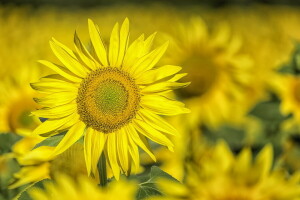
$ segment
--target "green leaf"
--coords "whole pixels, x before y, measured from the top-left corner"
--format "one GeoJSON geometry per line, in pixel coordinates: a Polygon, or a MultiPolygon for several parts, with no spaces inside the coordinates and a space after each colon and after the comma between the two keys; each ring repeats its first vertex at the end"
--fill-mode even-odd
{"type": "Polygon", "coordinates": [[[44,185],[46,182],[50,182],[53,180],[48,179],[44,179],[44,180],[34,183],[25,188],[18,196],[18,200],[32,200],[32,199],[29,194],[28,191],[30,191],[30,190],[35,188],[44,189],[44,185]]]}
{"type": "Polygon", "coordinates": [[[11,148],[16,142],[22,138],[22,137],[14,133],[0,133],[0,155],[6,153],[11,152],[11,148]]]}
{"type": "Polygon", "coordinates": [[[243,126],[243,128],[227,125],[223,125],[219,127],[217,128],[219,129],[214,129],[212,130],[207,127],[203,126],[201,128],[203,134],[208,140],[213,142],[214,143],[215,143],[221,139],[225,140],[229,145],[232,149],[241,149],[244,144],[247,132],[247,131],[243,126]]]}
{"type": "Polygon", "coordinates": [[[294,74],[294,70],[292,65],[290,64],[286,64],[284,65],[278,69],[278,72],[282,74],[294,74]]]}
{"type": "Polygon", "coordinates": [[[163,178],[178,182],[176,179],[167,173],[163,171],[158,167],[157,166],[153,166],[151,169],[150,173],[146,175],[144,174],[138,175],[134,178],[139,180],[139,187],[136,198],[139,200],[145,199],[146,197],[153,196],[162,195],[161,191],[157,188],[156,181],[161,178],[163,178]]]}
{"type": "Polygon", "coordinates": [[[49,137],[44,140],[36,145],[34,148],[35,149],[41,146],[57,146],[62,139],[63,139],[64,135],[54,135],[56,136],[49,137]]]}
{"type": "Polygon", "coordinates": [[[17,161],[13,158],[9,158],[2,163],[2,167],[4,167],[4,168],[0,174],[0,189],[2,188],[6,188],[8,187],[10,183],[12,178],[13,178],[13,174],[20,170],[20,167],[17,161]]]}
{"type": "Polygon", "coordinates": [[[257,104],[252,110],[249,114],[257,117],[263,120],[269,120],[273,121],[274,120],[278,120],[280,121],[286,119],[286,117],[281,114],[280,109],[280,102],[278,101],[269,101],[265,102],[262,102],[257,104]]]}
{"type": "Polygon", "coordinates": [[[280,67],[278,71],[279,73],[288,74],[299,75],[300,73],[300,43],[296,41],[294,51],[291,57],[291,59],[288,63],[284,64],[281,68],[280,67]]]}
{"type": "Polygon", "coordinates": [[[0,200],[7,200],[3,197],[5,196],[2,196],[0,193],[0,200]]]}
{"type": "MultiPolygon", "coordinates": [[[[57,135],[47,138],[41,142],[36,145],[33,149],[35,149],[41,146],[51,146],[53,147],[58,145],[61,140],[62,140],[65,135],[65,132],[62,134],[57,135]]],[[[76,142],[83,144],[84,142],[84,137],[82,137],[76,142]]]]}

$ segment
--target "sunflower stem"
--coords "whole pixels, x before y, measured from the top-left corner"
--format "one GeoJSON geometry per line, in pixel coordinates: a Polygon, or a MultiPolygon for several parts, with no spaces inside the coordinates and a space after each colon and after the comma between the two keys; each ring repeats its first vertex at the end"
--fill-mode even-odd
{"type": "Polygon", "coordinates": [[[100,181],[100,185],[103,187],[105,187],[107,184],[107,176],[106,163],[106,159],[104,154],[102,151],[102,153],[99,160],[98,165],[98,169],[100,181]]]}

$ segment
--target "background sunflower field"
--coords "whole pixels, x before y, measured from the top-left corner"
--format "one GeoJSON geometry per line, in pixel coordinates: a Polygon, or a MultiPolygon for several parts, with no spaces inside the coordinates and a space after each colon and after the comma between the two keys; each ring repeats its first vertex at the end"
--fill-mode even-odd
{"type": "MultiPolygon", "coordinates": [[[[15,199],[25,200],[70,199],[132,199],[201,200],[300,200],[300,1],[268,0],[263,1],[239,0],[171,0],[167,1],[133,0],[127,1],[113,0],[0,0],[0,200],[15,199]],[[100,31],[104,43],[110,43],[111,32],[116,22],[122,23],[127,17],[130,22],[130,44],[143,33],[146,38],[152,38],[152,33],[156,33],[152,49],[158,48],[168,41],[169,47],[156,65],[165,67],[164,73],[176,74],[168,66],[181,66],[181,71],[170,80],[190,83],[189,85],[165,94],[166,98],[183,102],[190,111],[174,117],[176,110],[169,110],[168,116],[162,118],[178,131],[178,137],[167,136],[174,145],[173,151],[145,137],[135,154],[140,162],[133,160],[135,168],[130,175],[130,167],[117,179],[111,165],[107,163],[92,170],[98,172],[91,175],[87,170],[86,145],[83,140],[84,136],[59,155],[47,156],[53,151],[67,133],[62,131],[55,135],[37,135],[34,130],[49,119],[36,116],[34,112],[50,105],[50,101],[42,100],[41,94],[34,90],[34,84],[44,77],[55,76],[54,72],[40,64],[38,60],[57,61],[49,45],[49,41],[53,38],[72,50],[78,48],[78,41],[73,36],[78,34],[88,50],[92,52],[93,48],[88,27],[88,19],[92,19],[97,25],[95,30],[100,31]],[[103,186],[102,170],[107,172],[107,185],[103,186]]],[[[52,95],[55,102],[64,102],[65,97],[52,95]]],[[[121,166],[123,159],[118,158],[116,162],[121,166]]],[[[51,85],[44,84],[44,88],[51,89],[51,85]]],[[[96,145],[91,148],[97,149],[96,145]]]]}

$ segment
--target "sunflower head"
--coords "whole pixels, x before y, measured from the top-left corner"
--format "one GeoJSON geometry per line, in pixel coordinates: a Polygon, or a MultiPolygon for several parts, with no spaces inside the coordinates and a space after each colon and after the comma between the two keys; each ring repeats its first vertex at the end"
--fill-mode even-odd
{"type": "MultiPolygon", "coordinates": [[[[54,179],[58,174],[71,177],[75,182],[81,176],[86,176],[87,174],[83,150],[83,144],[77,142],[64,152],[54,157],[51,157],[51,153],[54,149],[54,147],[39,147],[34,149],[28,153],[18,157],[17,158],[22,167],[18,172],[14,174],[15,181],[10,185],[11,189],[19,187],[26,184],[41,181],[48,178],[54,179]]],[[[98,174],[96,174],[96,177],[93,177],[94,183],[99,182],[98,174]]]]}
{"type": "Polygon", "coordinates": [[[138,146],[145,151],[155,160],[148,143],[148,139],[165,146],[172,151],[173,145],[169,137],[176,135],[177,131],[158,115],[175,115],[190,112],[182,103],[168,97],[167,93],[174,89],[186,86],[190,83],[180,83],[176,82],[185,74],[175,74],[181,70],[180,66],[166,65],[158,68],[156,64],[165,52],[168,45],[168,42],[151,51],[154,34],[145,39],[143,34],[129,45],[129,22],[126,18],[120,28],[118,22],[112,30],[109,47],[105,45],[101,39],[98,26],[92,21],[88,20],[90,38],[92,46],[89,50],[82,44],[76,33],[74,38],[75,52],[54,39],[50,42],[50,46],[62,65],[55,64],[47,61],[39,61],[44,65],[57,72],[57,74],[44,77],[38,82],[31,84],[33,88],[39,91],[43,96],[37,100],[44,108],[33,112],[37,117],[48,118],[45,122],[35,129],[34,133],[45,136],[51,136],[68,130],[64,137],[54,150],[53,155],[62,153],[80,138],[84,136],[84,152],[88,173],[96,173],[96,166],[101,154],[104,153],[115,177],[118,178],[120,171],[129,174],[132,170],[137,171],[139,166],[139,157],[138,146]]]}
{"type": "MultiPolygon", "coordinates": [[[[232,115],[231,108],[238,104],[246,106],[242,101],[251,84],[249,81],[252,73],[248,70],[252,69],[252,63],[248,56],[241,53],[240,49],[241,45],[241,40],[230,28],[228,24],[220,24],[210,27],[199,17],[195,17],[185,22],[179,23],[175,31],[170,33],[170,38],[172,47],[168,50],[165,62],[170,62],[182,66],[184,72],[189,74],[182,79],[185,81],[191,81],[190,87],[185,88],[178,90],[177,95],[184,99],[189,106],[194,111],[189,119],[193,119],[197,118],[196,122],[201,123],[214,128],[224,122],[232,120],[239,117],[232,115]]],[[[236,115],[241,113],[235,112],[236,115]]]]}
{"type": "Polygon", "coordinates": [[[277,199],[284,200],[286,199],[297,200],[300,194],[299,179],[299,174],[291,175],[288,179],[284,170],[272,169],[273,159],[273,151],[271,145],[266,145],[259,153],[254,160],[250,148],[244,148],[238,155],[234,155],[225,142],[220,142],[214,147],[206,148],[204,151],[196,156],[194,162],[189,163],[187,174],[187,178],[183,184],[173,183],[163,180],[159,184],[168,196],[164,199],[173,200],[181,199],[200,200],[231,200],[235,199],[242,200],[268,200],[277,199]]]}
{"type": "Polygon", "coordinates": [[[0,85],[0,90],[1,94],[0,101],[0,126],[1,124],[0,132],[12,132],[25,135],[30,134],[32,130],[36,128],[40,121],[35,117],[30,115],[30,112],[38,108],[39,106],[33,100],[34,95],[37,93],[30,88],[29,83],[36,80],[37,76],[41,74],[39,70],[34,67],[30,68],[23,67],[18,70],[18,77],[12,76],[16,74],[16,70],[11,70],[11,72],[6,74],[6,77],[1,80],[0,85]]]}
{"type": "Polygon", "coordinates": [[[136,186],[134,183],[123,181],[116,182],[112,182],[108,187],[104,188],[97,187],[91,180],[84,176],[80,177],[79,181],[75,182],[68,176],[62,175],[58,175],[55,182],[51,182],[45,183],[45,189],[43,190],[37,188],[33,188],[29,189],[29,193],[32,199],[35,200],[45,199],[46,200],[69,199],[79,200],[86,199],[94,200],[103,199],[119,199],[130,200],[135,199],[136,186]]]}
{"type": "Polygon", "coordinates": [[[100,69],[96,70],[90,74],[83,81],[78,91],[77,101],[78,111],[80,118],[86,125],[94,128],[94,129],[104,133],[109,133],[116,130],[130,122],[132,118],[134,118],[139,107],[140,97],[139,89],[135,83],[134,79],[131,78],[129,74],[116,68],[109,68],[105,69],[100,69]]]}

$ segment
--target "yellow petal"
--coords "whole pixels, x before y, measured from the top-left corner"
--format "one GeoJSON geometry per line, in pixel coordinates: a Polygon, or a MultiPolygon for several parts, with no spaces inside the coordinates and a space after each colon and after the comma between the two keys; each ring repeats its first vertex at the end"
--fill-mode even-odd
{"type": "Polygon", "coordinates": [[[141,75],[141,76],[137,78],[136,83],[139,84],[147,84],[152,83],[159,80],[167,77],[177,73],[178,72],[182,69],[181,67],[172,65],[166,65],[164,66],[157,68],[159,69],[151,70],[147,71],[141,75]]]}
{"type": "Polygon", "coordinates": [[[120,30],[120,43],[118,56],[116,64],[116,67],[120,67],[122,65],[126,50],[127,50],[129,39],[129,22],[128,18],[126,18],[123,23],[120,30]]]}
{"type": "Polygon", "coordinates": [[[134,143],[134,145],[137,145],[143,150],[155,161],[156,161],[156,159],[147,140],[146,141],[143,135],[140,136],[137,132],[135,128],[130,124],[128,124],[125,128],[128,134],[128,137],[131,138],[134,143]]]}
{"type": "MultiPolygon", "coordinates": [[[[76,123],[76,120],[75,120],[78,116],[78,114],[76,113],[74,114],[73,114],[64,118],[58,119],[51,120],[53,119],[51,119],[47,120],[38,126],[33,132],[33,134],[41,135],[45,135],[45,134],[54,132],[58,130],[59,128],[68,123],[71,127],[71,125],[76,123]]],[[[57,132],[56,133],[57,135],[57,132]]]]}
{"type": "Polygon", "coordinates": [[[164,115],[176,115],[190,112],[190,110],[186,108],[184,104],[180,102],[175,100],[169,99],[165,97],[157,95],[146,95],[141,98],[141,104],[143,108],[148,109],[157,114],[164,115]]]}
{"type": "Polygon", "coordinates": [[[271,145],[269,144],[268,144],[260,151],[256,158],[255,162],[255,166],[260,173],[260,175],[262,178],[267,176],[269,173],[271,169],[273,161],[273,149],[271,145]]]}
{"type": "Polygon", "coordinates": [[[97,28],[92,20],[88,19],[89,32],[92,44],[94,48],[96,54],[98,58],[102,65],[103,66],[108,66],[107,55],[107,53],[103,43],[101,39],[100,34],[97,28]]]}
{"type": "Polygon", "coordinates": [[[188,43],[193,44],[202,44],[202,43],[207,41],[207,37],[208,33],[207,26],[205,22],[202,18],[198,17],[195,17],[190,20],[190,24],[191,30],[189,31],[187,31],[186,26],[181,26],[182,33],[186,35],[182,35],[182,37],[186,37],[188,41],[188,43]]]}
{"type": "Polygon", "coordinates": [[[144,39],[144,35],[142,35],[137,39],[130,45],[125,53],[124,60],[123,59],[122,69],[125,71],[130,72],[132,71],[132,67],[137,60],[143,55],[144,39]]]}
{"type": "Polygon", "coordinates": [[[190,192],[187,187],[179,182],[171,181],[167,179],[163,178],[158,178],[157,183],[164,194],[180,196],[185,197],[183,196],[188,196],[189,192],[190,192]]]}
{"type": "Polygon", "coordinates": [[[175,82],[179,80],[187,75],[187,73],[179,73],[181,74],[177,74],[167,81],[170,82],[175,82]]]}
{"type": "Polygon", "coordinates": [[[135,77],[137,77],[146,71],[152,69],[157,63],[165,52],[168,46],[168,42],[144,56],[139,59],[132,67],[134,71],[133,71],[132,75],[135,77]]]}
{"type": "Polygon", "coordinates": [[[216,162],[220,163],[219,169],[225,171],[230,170],[232,167],[233,162],[234,164],[234,159],[235,159],[233,154],[230,148],[226,142],[222,140],[219,140],[217,144],[215,150],[214,156],[213,156],[216,162]]]}
{"type": "MultiPolygon", "coordinates": [[[[250,149],[248,148],[244,148],[241,153],[240,152],[236,160],[235,171],[237,171],[239,173],[248,173],[249,171],[249,167],[251,166],[252,162],[252,154],[250,149]]],[[[245,174],[241,174],[241,176],[247,175],[245,174]]]]}
{"type": "Polygon", "coordinates": [[[37,148],[32,150],[24,155],[18,159],[18,162],[22,165],[36,165],[43,162],[48,161],[54,158],[52,157],[51,156],[51,155],[53,151],[54,147],[48,146],[41,146],[37,148]]]}
{"type": "MultiPolygon", "coordinates": [[[[47,193],[42,193],[39,188],[36,188],[35,187],[31,188],[28,192],[29,193],[31,198],[34,199],[45,200],[49,200],[47,193]]],[[[19,200],[19,195],[22,195],[20,194],[15,198],[18,198],[19,200]]]]}
{"type": "Polygon", "coordinates": [[[154,114],[148,110],[144,109],[140,109],[139,112],[139,114],[146,123],[150,125],[157,130],[158,130],[171,135],[178,135],[178,131],[161,117],[155,114],[154,114]]]}
{"type": "Polygon", "coordinates": [[[45,76],[41,78],[40,77],[40,81],[52,81],[60,83],[64,83],[67,82],[68,84],[75,85],[79,85],[79,83],[75,83],[58,74],[51,74],[46,76],[45,76]]]}
{"type": "Polygon", "coordinates": [[[53,93],[44,97],[40,98],[33,98],[35,102],[36,102],[41,105],[47,107],[58,106],[62,105],[67,104],[75,100],[77,96],[77,94],[74,90],[74,92],[59,92],[53,93]]]}
{"type": "Polygon", "coordinates": [[[128,138],[127,133],[124,129],[120,129],[116,134],[117,144],[118,159],[120,162],[120,164],[124,172],[127,174],[129,168],[128,155],[128,138]]]}
{"type": "Polygon", "coordinates": [[[52,39],[56,45],[57,45],[67,53],[74,58],[75,58],[75,55],[73,51],[63,44],[58,41],[54,38],[52,38],[52,39]]]}
{"type": "Polygon", "coordinates": [[[114,132],[108,134],[107,143],[107,149],[108,159],[113,172],[114,176],[116,179],[117,180],[119,180],[120,170],[119,165],[117,159],[117,155],[116,138],[116,133],[114,132]]]}
{"type": "Polygon", "coordinates": [[[140,165],[139,153],[137,145],[135,143],[131,137],[128,137],[128,143],[129,141],[128,150],[130,155],[133,161],[133,165],[135,169],[134,172],[135,173],[137,173],[139,169],[140,165]]]}
{"type": "Polygon", "coordinates": [[[94,133],[93,135],[94,131],[92,128],[87,128],[86,133],[84,137],[84,153],[85,159],[87,170],[88,176],[89,176],[91,172],[91,168],[92,164],[91,165],[92,153],[93,145],[94,133]]]}
{"type": "Polygon", "coordinates": [[[49,177],[50,171],[50,163],[46,162],[44,163],[39,165],[26,167],[22,167],[20,171],[15,174],[15,177],[18,178],[18,181],[9,186],[9,189],[13,189],[29,183],[37,182],[51,177],[49,177]]]}
{"type": "Polygon", "coordinates": [[[119,25],[120,24],[116,23],[112,31],[110,39],[109,52],[109,62],[111,67],[117,67],[117,61],[119,54],[120,43],[119,30],[119,25]]]}
{"type": "Polygon", "coordinates": [[[57,57],[64,65],[66,68],[79,77],[83,77],[82,78],[86,76],[88,71],[84,66],[79,63],[77,59],[68,53],[59,43],[50,41],[50,45],[54,53],[57,57]]]}
{"type": "Polygon", "coordinates": [[[141,120],[136,119],[132,122],[134,123],[137,130],[142,134],[153,141],[157,143],[168,147],[169,149],[169,150],[173,151],[173,146],[174,146],[172,142],[162,133],[153,128],[143,121],[141,120]]]}
{"type": "Polygon", "coordinates": [[[86,48],[82,43],[79,38],[76,32],[75,32],[74,36],[74,40],[75,48],[78,54],[78,56],[84,64],[92,70],[94,70],[98,68],[96,67],[101,65],[91,56],[91,55],[86,48]]]}
{"type": "Polygon", "coordinates": [[[52,154],[53,156],[56,155],[57,155],[65,151],[82,137],[86,128],[85,124],[84,123],[80,121],[72,126],[65,135],[58,145],[57,145],[52,154]]]}
{"type": "Polygon", "coordinates": [[[46,118],[60,118],[65,117],[72,114],[77,112],[77,108],[76,104],[65,104],[67,105],[57,106],[58,107],[45,108],[38,110],[32,112],[32,115],[33,114],[39,117],[46,118]]]}
{"type": "Polygon", "coordinates": [[[224,24],[219,25],[218,30],[219,31],[214,32],[214,36],[212,38],[212,45],[217,46],[224,46],[228,44],[229,43],[230,35],[231,35],[230,33],[230,29],[229,25],[224,23],[224,24]]]}
{"type": "Polygon", "coordinates": [[[185,83],[171,82],[167,81],[169,82],[161,82],[154,84],[148,86],[142,89],[142,93],[147,94],[152,93],[156,93],[168,91],[176,89],[185,87],[189,85],[191,83],[189,82],[185,83]]]}
{"type": "Polygon", "coordinates": [[[94,131],[94,139],[93,144],[94,142],[94,147],[92,153],[92,172],[95,174],[97,170],[97,165],[100,157],[102,153],[106,143],[107,139],[107,134],[102,133],[97,131],[94,131]]]}
{"type": "Polygon", "coordinates": [[[97,166],[99,159],[104,147],[105,143],[106,143],[107,135],[103,133],[98,132],[95,130],[91,128],[88,128],[85,135],[84,140],[84,150],[86,163],[88,174],[89,176],[92,170],[93,174],[95,174],[97,170],[97,166]]]}
{"type": "Polygon", "coordinates": [[[33,89],[41,91],[41,92],[46,91],[47,93],[52,92],[68,92],[75,91],[78,89],[73,85],[63,81],[59,82],[60,81],[42,81],[33,83],[30,84],[33,89]]]}
{"type": "Polygon", "coordinates": [[[38,62],[51,69],[67,79],[74,82],[81,82],[82,80],[82,79],[71,72],[65,68],[56,64],[52,63],[48,61],[43,60],[39,60],[38,62]]]}
{"type": "Polygon", "coordinates": [[[150,52],[150,50],[152,46],[154,39],[157,33],[156,32],[152,34],[145,40],[144,44],[143,53],[144,54],[148,54],[146,53],[150,52]]]}

